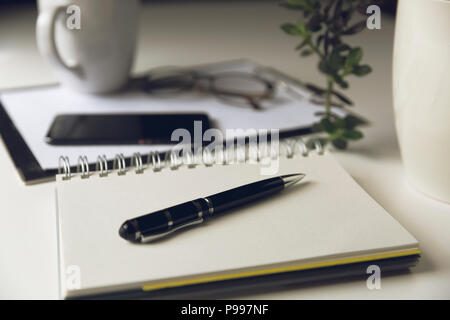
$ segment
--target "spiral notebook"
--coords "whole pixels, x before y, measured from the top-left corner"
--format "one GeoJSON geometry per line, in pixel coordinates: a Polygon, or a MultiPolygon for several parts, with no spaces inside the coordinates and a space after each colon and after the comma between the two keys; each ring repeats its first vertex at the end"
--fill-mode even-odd
{"type": "Polygon", "coordinates": [[[318,150],[308,152],[301,140],[295,140],[283,145],[280,157],[270,158],[280,166],[273,176],[302,172],[306,174],[302,182],[277,195],[234,211],[200,226],[191,228],[157,242],[137,245],[123,240],[118,234],[119,227],[125,220],[183,202],[217,193],[237,186],[268,178],[261,170],[269,162],[251,163],[247,157],[227,163],[214,164],[210,161],[183,163],[170,156],[166,161],[153,157],[147,167],[145,159],[134,161],[135,166],[127,168],[119,165],[114,172],[99,164],[99,172],[87,172],[81,165],[79,174],[66,172],[57,176],[57,213],[58,219],[61,296],[65,298],[108,297],[189,297],[218,294],[233,295],[244,290],[266,289],[272,286],[313,281],[353,275],[363,275],[367,279],[367,266],[377,264],[383,272],[414,266],[420,254],[417,240],[368,195],[357,184],[329,153],[318,150]],[[159,170],[154,171],[154,163],[161,163],[159,170]]]}

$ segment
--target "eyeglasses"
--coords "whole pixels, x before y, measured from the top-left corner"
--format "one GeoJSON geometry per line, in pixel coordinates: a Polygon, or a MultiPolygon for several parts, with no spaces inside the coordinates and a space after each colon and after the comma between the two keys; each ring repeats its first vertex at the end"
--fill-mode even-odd
{"type": "Polygon", "coordinates": [[[229,104],[241,106],[250,106],[257,110],[265,109],[260,102],[273,98],[275,92],[275,88],[273,83],[259,75],[242,72],[224,72],[213,74],[202,73],[198,71],[176,68],[165,68],[152,71],[145,76],[139,79],[142,86],[143,90],[151,94],[168,95],[178,94],[192,91],[211,94],[229,104]]]}

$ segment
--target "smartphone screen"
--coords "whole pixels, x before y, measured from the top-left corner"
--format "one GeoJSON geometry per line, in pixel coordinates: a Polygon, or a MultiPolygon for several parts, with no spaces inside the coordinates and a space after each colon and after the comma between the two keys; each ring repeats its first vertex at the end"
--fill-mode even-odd
{"type": "Polygon", "coordinates": [[[209,120],[207,115],[202,113],[181,113],[166,114],[156,113],[154,114],[82,114],[60,115],[55,118],[46,136],[46,141],[51,144],[58,145],[96,145],[119,144],[171,144],[178,143],[178,141],[171,141],[171,136],[173,131],[180,128],[187,129],[194,138],[194,121],[201,121],[202,135],[210,126],[209,120]]]}

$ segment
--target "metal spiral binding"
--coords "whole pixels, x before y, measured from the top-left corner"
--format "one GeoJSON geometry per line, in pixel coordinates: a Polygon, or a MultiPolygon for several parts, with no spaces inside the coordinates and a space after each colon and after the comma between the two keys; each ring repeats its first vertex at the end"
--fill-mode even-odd
{"type": "Polygon", "coordinates": [[[123,154],[116,154],[113,164],[113,169],[115,172],[116,170],[118,175],[125,175],[126,173],[126,163],[123,154]]]}
{"type": "Polygon", "coordinates": [[[78,161],[77,168],[77,172],[81,175],[79,176],[83,179],[89,178],[89,164],[88,160],[86,156],[79,156],[78,161]]]}
{"type": "Polygon", "coordinates": [[[215,159],[211,150],[211,149],[208,148],[204,148],[202,154],[202,160],[204,165],[208,167],[209,167],[215,164],[215,159]]]}
{"type": "Polygon", "coordinates": [[[96,167],[95,171],[98,172],[100,177],[105,177],[107,176],[109,172],[108,167],[108,163],[107,159],[105,155],[99,155],[97,158],[96,167]]]}
{"type": "Polygon", "coordinates": [[[236,148],[236,159],[235,159],[237,163],[244,163],[249,159],[249,155],[247,151],[248,151],[246,145],[238,145],[236,148]]]}
{"type": "Polygon", "coordinates": [[[171,170],[175,170],[179,168],[183,163],[182,164],[182,159],[179,155],[180,150],[169,150],[168,152],[167,150],[165,157],[165,161],[168,166],[171,170]]]}
{"type": "MultiPolygon", "coordinates": [[[[283,141],[281,145],[285,149],[287,158],[292,158],[295,154],[299,154],[305,157],[309,155],[310,151],[307,146],[303,139],[299,138],[295,138],[293,139],[287,139],[283,141]]],[[[319,155],[323,155],[324,151],[323,146],[319,139],[317,139],[313,141],[314,151],[319,155]]]]}
{"type": "MultiPolygon", "coordinates": [[[[148,153],[144,162],[144,158],[139,152],[132,155],[129,168],[127,168],[125,158],[123,154],[116,154],[113,160],[113,166],[112,170],[119,175],[125,175],[128,169],[134,168],[135,173],[140,174],[147,170],[151,170],[155,172],[161,171],[164,168],[175,170],[182,166],[189,168],[194,168],[198,165],[202,164],[205,166],[210,167],[216,164],[226,165],[234,162],[239,163],[243,163],[253,160],[260,163],[263,159],[275,159],[280,156],[280,151],[284,151],[284,155],[288,158],[292,158],[296,155],[305,157],[309,155],[311,151],[301,137],[282,140],[277,150],[270,145],[270,143],[256,146],[251,146],[239,145],[233,149],[233,157],[230,156],[230,151],[226,148],[219,151],[205,147],[201,152],[193,152],[190,150],[173,149],[166,152],[163,160],[160,153],[153,151],[148,153]]],[[[69,180],[72,176],[70,163],[68,156],[60,156],[58,162],[58,173],[63,175],[62,180],[69,180]]],[[[83,179],[89,178],[91,174],[89,168],[89,163],[88,159],[84,154],[78,157],[77,170],[78,175],[83,179]]],[[[95,171],[101,177],[106,177],[110,172],[108,166],[108,161],[105,155],[98,155],[95,167],[95,171]]],[[[320,141],[317,139],[312,142],[314,152],[319,155],[324,154],[324,148],[320,141]]]]}
{"type": "Polygon", "coordinates": [[[142,158],[140,153],[134,153],[132,157],[132,159],[131,166],[135,168],[135,172],[138,174],[140,174],[144,172],[144,168],[142,158]]]}
{"type": "Polygon", "coordinates": [[[149,167],[151,162],[152,167],[153,171],[160,171],[163,166],[162,163],[161,158],[159,153],[157,152],[151,151],[153,152],[149,152],[147,158],[147,167],[149,167]]]}
{"type": "Polygon", "coordinates": [[[195,154],[190,150],[188,150],[184,153],[183,154],[183,164],[184,164],[189,168],[193,168],[197,165],[196,158],[195,154]]]}
{"type": "Polygon", "coordinates": [[[60,156],[58,162],[58,174],[64,174],[63,178],[61,179],[65,180],[69,180],[71,177],[71,171],[70,164],[69,160],[67,156],[60,156]]]}

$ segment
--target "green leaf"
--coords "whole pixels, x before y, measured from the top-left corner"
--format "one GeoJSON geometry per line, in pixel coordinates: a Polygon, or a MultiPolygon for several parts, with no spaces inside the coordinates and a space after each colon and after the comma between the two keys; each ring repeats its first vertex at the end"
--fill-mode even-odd
{"type": "Polygon", "coordinates": [[[336,97],[342,102],[350,106],[354,105],[353,104],[353,103],[349,98],[342,94],[336,91],[332,91],[332,94],[336,97]]]}
{"type": "Polygon", "coordinates": [[[322,125],[319,123],[314,123],[312,126],[312,131],[317,133],[318,132],[322,132],[323,130],[322,125]]]}
{"type": "MultiPolygon", "coordinates": [[[[313,92],[315,94],[323,97],[326,93],[328,91],[324,88],[321,88],[313,84],[309,83],[305,83],[305,87],[309,90],[313,92]]],[[[353,105],[353,102],[347,97],[341,93],[334,90],[330,93],[332,93],[332,95],[339,99],[342,102],[348,105],[353,105]]]]}
{"type": "MultiPolygon", "coordinates": [[[[343,0],[337,0],[335,6],[334,10],[333,19],[335,20],[339,17],[340,17],[342,10],[343,0]]],[[[334,2],[336,1],[331,1],[334,2]]]]}
{"type": "Polygon", "coordinates": [[[353,67],[352,72],[353,74],[360,77],[364,76],[368,74],[372,71],[371,67],[368,65],[358,65],[353,67]]]}
{"type": "Polygon", "coordinates": [[[304,8],[304,10],[310,11],[314,9],[312,5],[310,4],[308,0],[287,0],[287,4],[293,6],[300,6],[304,8]]]}
{"type": "Polygon", "coordinates": [[[346,69],[350,69],[355,66],[358,65],[362,58],[363,54],[363,52],[361,48],[357,47],[352,49],[351,49],[346,59],[345,64],[346,69]]]}
{"type": "Polygon", "coordinates": [[[332,50],[334,50],[340,53],[347,51],[350,51],[351,49],[351,47],[345,44],[341,44],[337,46],[332,50]]]}
{"type": "Polygon", "coordinates": [[[341,53],[337,50],[333,50],[328,61],[330,67],[335,71],[339,70],[339,69],[343,68],[345,60],[344,59],[340,54],[341,53]]]}
{"type": "Polygon", "coordinates": [[[342,88],[345,89],[347,89],[349,86],[348,82],[342,79],[341,80],[337,80],[338,85],[342,88]]]}
{"type": "Polygon", "coordinates": [[[340,87],[344,89],[348,88],[348,82],[342,79],[343,78],[336,74],[333,74],[333,77],[336,82],[340,87]]]}
{"type": "Polygon", "coordinates": [[[344,57],[342,55],[343,52],[350,50],[350,46],[343,44],[337,45],[339,46],[334,47],[330,55],[328,62],[330,67],[336,72],[341,69],[343,69],[346,61],[344,57]]]}
{"type": "Polygon", "coordinates": [[[361,131],[355,130],[348,130],[344,132],[343,136],[348,139],[351,140],[359,140],[359,139],[363,138],[363,133],[361,131]]]}
{"type": "Polygon", "coordinates": [[[355,24],[341,32],[342,35],[352,35],[357,33],[363,30],[366,26],[366,19],[355,24]]]}
{"type": "Polygon", "coordinates": [[[300,32],[297,27],[293,24],[289,23],[284,23],[286,24],[281,25],[281,28],[286,34],[296,36],[296,35],[300,35],[300,32]]]}
{"type": "Polygon", "coordinates": [[[297,23],[297,29],[300,35],[302,35],[304,38],[308,37],[309,33],[306,26],[305,22],[303,20],[299,19],[297,23]]]}
{"type": "Polygon", "coordinates": [[[295,49],[296,50],[301,50],[308,42],[306,39],[302,41],[295,49]]]}
{"type": "Polygon", "coordinates": [[[342,45],[342,43],[339,35],[334,35],[330,37],[329,42],[332,47],[335,48],[342,45]]]}
{"type": "Polygon", "coordinates": [[[338,118],[336,118],[335,121],[335,126],[339,129],[345,129],[345,123],[344,119],[338,118]]]}
{"type": "Polygon", "coordinates": [[[304,57],[311,55],[313,52],[313,51],[306,49],[305,50],[301,52],[301,56],[304,57]]]}
{"type": "Polygon", "coordinates": [[[328,75],[332,73],[333,71],[329,66],[326,60],[324,59],[319,62],[318,67],[321,72],[328,75]]]}
{"type": "Polygon", "coordinates": [[[341,15],[341,17],[342,17],[344,21],[344,25],[347,26],[348,22],[351,20],[353,13],[353,9],[350,9],[343,11],[341,15]]]}
{"type": "Polygon", "coordinates": [[[329,52],[330,42],[329,36],[330,32],[327,30],[324,35],[324,43],[323,45],[325,56],[328,56],[329,52]]]}
{"type": "Polygon", "coordinates": [[[364,122],[358,118],[352,115],[348,115],[343,119],[345,123],[345,128],[351,130],[358,126],[359,125],[363,124],[364,122]]]}
{"type": "Polygon", "coordinates": [[[326,131],[328,133],[334,133],[336,131],[336,127],[330,120],[325,118],[320,121],[320,123],[324,131],[326,131]]]}
{"type": "Polygon", "coordinates": [[[305,83],[305,87],[309,90],[318,95],[323,95],[326,91],[326,89],[322,88],[311,83],[305,83]]]}
{"type": "Polygon", "coordinates": [[[348,144],[346,140],[339,138],[332,140],[332,144],[338,149],[346,149],[348,144]]]}
{"type": "Polygon", "coordinates": [[[321,30],[322,16],[318,13],[317,13],[310,19],[307,25],[308,29],[312,31],[312,32],[316,32],[321,30]]]}
{"type": "Polygon", "coordinates": [[[317,37],[316,42],[316,46],[319,47],[321,43],[324,39],[324,35],[321,35],[317,37]]]}

